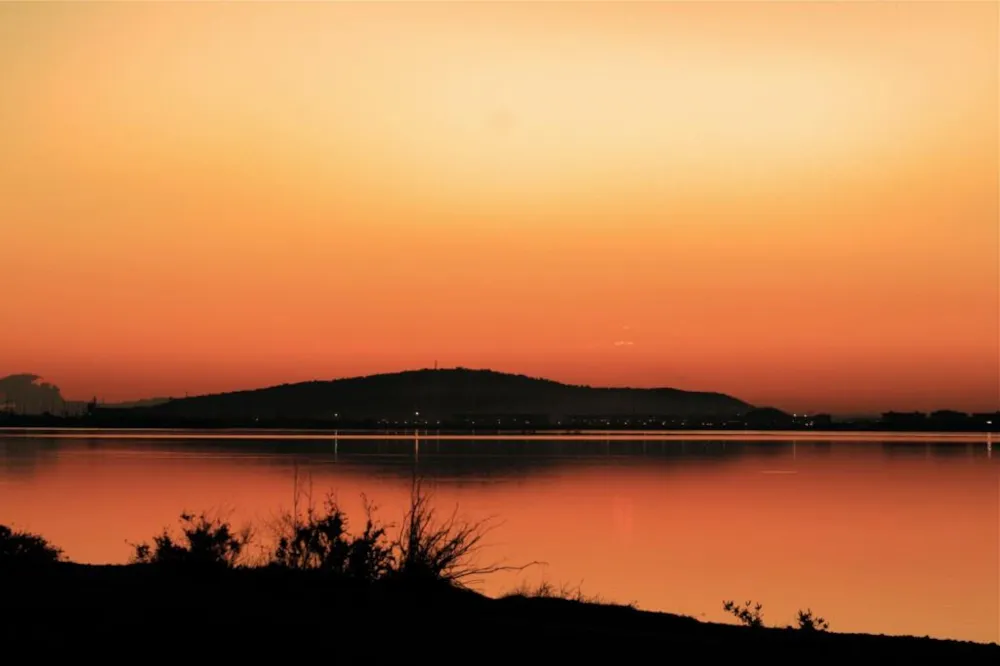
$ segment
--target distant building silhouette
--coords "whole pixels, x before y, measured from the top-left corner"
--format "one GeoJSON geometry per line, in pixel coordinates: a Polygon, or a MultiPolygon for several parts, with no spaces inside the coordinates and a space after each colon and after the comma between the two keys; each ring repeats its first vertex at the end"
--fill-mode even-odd
{"type": "Polygon", "coordinates": [[[883,426],[893,429],[925,429],[928,424],[926,414],[919,412],[910,412],[906,413],[890,411],[882,414],[880,422],[883,426]]]}
{"type": "Polygon", "coordinates": [[[971,424],[971,420],[968,414],[961,412],[950,410],[939,410],[931,413],[928,421],[928,425],[933,428],[948,429],[960,429],[969,427],[971,424]]]}
{"type": "Polygon", "coordinates": [[[825,429],[830,428],[833,424],[833,420],[831,414],[797,414],[793,416],[794,424],[799,427],[813,429],[825,429]]]}
{"type": "Polygon", "coordinates": [[[972,427],[977,430],[986,431],[1000,432],[1000,411],[989,413],[975,413],[971,415],[969,421],[972,427]]]}
{"type": "Polygon", "coordinates": [[[750,410],[745,414],[744,419],[745,424],[748,429],[777,429],[792,428],[797,424],[794,416],[781,410],[769,407],[750,410]]]}

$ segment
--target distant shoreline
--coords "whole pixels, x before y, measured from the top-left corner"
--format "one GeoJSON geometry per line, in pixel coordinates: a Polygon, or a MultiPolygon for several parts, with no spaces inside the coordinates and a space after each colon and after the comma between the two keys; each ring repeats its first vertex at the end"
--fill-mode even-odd
{"type": "Polygon", "coordinates": [[[30,424],[16,425],[0,420],[0,433],[24,433],[28,436],[37,436],[44,433],[176,433],[204,434],[208,438],[245,435],[256,437],[275,435],[290,439],[394,439],[398,440],[425,439],[460,440],[468,438],[485,439],[536,439],[541,441],[568,438],[592,440],[679,439],[742,439],[748,437],[763,437],[774,440],[795,440],[854,439],[865,437],[897,439],[942,439],[972,441],[991,438],[997,431],[967,430],[910,430],[867,428],[815,429],[759,429],[713,428],[637,429],[619,428],[597,429],[538,428],[526,429],[472,429],[437,427],[423,428],[398,428],[306,426],[238,426],[193,424],[145,426],[130,424],[30,424]]]}

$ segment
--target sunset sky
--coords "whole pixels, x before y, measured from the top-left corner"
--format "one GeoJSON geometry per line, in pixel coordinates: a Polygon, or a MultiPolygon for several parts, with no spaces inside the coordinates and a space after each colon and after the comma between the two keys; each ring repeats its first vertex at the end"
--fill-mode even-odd
{"type": "Polygon", "coordinates": [[[429,366],[486,367],[579,383],[715,390],[786,409],[846,412],[939,408],[1000,409],[1000,260],[998,168],[998,4],[993,2],[375,3],[87,3],[0,3],[0,375],[31,371],[60,386],[67,398],[110,400],[209,392],[429,366]]]}

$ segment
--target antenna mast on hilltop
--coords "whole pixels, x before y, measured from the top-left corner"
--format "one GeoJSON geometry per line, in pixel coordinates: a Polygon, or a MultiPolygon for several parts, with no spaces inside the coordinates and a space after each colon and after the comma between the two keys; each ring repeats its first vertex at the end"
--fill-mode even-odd
{"type": "Polygon", "coordinates": [[[437,374],[439,367],[438,360],[435,358],[434,365],[435,374],[433,378],[434,410],[433,416],[437,423],[439,429],[442,416],[441,413],[441,393],[440,378],[437,374]]]}

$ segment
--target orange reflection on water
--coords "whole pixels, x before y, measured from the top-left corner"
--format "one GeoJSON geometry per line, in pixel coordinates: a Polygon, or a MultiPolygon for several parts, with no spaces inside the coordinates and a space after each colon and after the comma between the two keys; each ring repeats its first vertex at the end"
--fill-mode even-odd
{"type": "MultiPolygon", "coordinates": [[[[585,455],[556,455],[544,445],[519,454],[498,454],[484,442],[437,451],[432,441],[422,446],[417,469],[433,489],[436,503],[444,512],[457,504],[463,517],[498,516],[482,561],[545,562],[520,574],[505,572],[486,579],[480,589],[497,595],[523,582],[566,584],[613,601],[636,601],[640,607],[723,621],[722,599],[761,601],[767,624],[791,624],[798,609],[809,607],[830,620],[833,630],[926,635],[986,641],[1000,640],[1000,529],[1000,476],[983,443],[917,444],[906,446],[835,442],[698,443],[650,441],[645,454],[621,455],[613,441],[604,450],[576,442],[585,455]]],[[[407,504],[414,459],[387,445],[394,456],[365,453],[334,451],[328,442],[285,443],[70,440],[29,440],[0,438],[0,521],[42,533],[80,562],[120,562],[128,558],[128,543],[146,539],[175,520],[181,510],[232,510],[234,522],[253,521],[260,527],[292,504],[296,474],[318,499],[331,488],[351,514],[360,519],[361,492],[376,502],[384,520],[398,522],[407,504]]]]}

